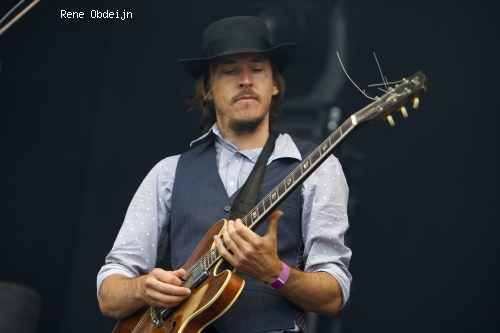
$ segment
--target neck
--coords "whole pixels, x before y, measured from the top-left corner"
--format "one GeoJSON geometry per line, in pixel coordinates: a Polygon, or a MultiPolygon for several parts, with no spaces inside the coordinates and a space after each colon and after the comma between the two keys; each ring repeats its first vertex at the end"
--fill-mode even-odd
{"type": "Polygon", "coordinates": [[[249,150],[258,148],[262,148],[265,144],[267,140],[269,135],[269,131],[267,122],[263,122],[263,124],[253,131],[244,133],[237,133],[230,131],[225,131],[221,128],[219,128],[223,137],[232,143],[237,147],[239,151],[249,150]]]}

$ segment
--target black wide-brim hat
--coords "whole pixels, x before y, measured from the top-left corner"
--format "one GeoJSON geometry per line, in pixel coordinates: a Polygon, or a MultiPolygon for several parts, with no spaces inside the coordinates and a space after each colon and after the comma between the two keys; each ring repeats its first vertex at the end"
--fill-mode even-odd
{"type": "Polygon", "coordinates": [[[292,43],[288,43],[276,46],[272,45],[269,31],[264,21],[260,18],[249,16],[238,16],[222,19],[217,21],[208,26],[203,33],[203,42],[201,58],[187,59],[180,59],[179,63],[193,78],[198,78],[203,72],[209,63],[220,56],[245,53],[262,53],[268,55],[279,72],[282,72],[288,65],[295,55],[298,47],[292,43]]]}

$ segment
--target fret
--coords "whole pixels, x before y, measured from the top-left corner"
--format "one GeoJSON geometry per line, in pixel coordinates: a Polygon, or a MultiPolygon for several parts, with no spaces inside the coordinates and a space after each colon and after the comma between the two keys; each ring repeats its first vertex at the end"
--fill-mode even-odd
{"type": "Polygon", "coordinates": [[[293,179],[298,180],[302,175],[302,171],[300,167],[297,167],[292,173],[293,179]]]}
{"type": "Polygon", "coordinates": [[[278,191],[278,195],[281,197],[286,191],[286,185],[283,181],[279,183],[277,187],[278,191]]]}
{"type": "Polygon", "coordinates": [[[257,207],[253,208],[255,209],[252,209],[250,213],[251,213],[252,224],[256,222],[258,219],[260,215],[259,214],[257,207]]]}
{"type": "Polygon", "coordinates": [[[216,258],[216,251],[213,250],[215,249],[211,249],[209,252],[209,256],[206,256],[206,260],[205,267],[207,268],[209,267],[215,262],[216,258]]]}
{"type": "Polygon", "coordinates": [[[352,126],[351,118],[349,118],[339,127],[342,135],[348,131],[352,126]]]}
{"type": "Polygon", "coordinates": [[[259,203],[258,206],[258,215],[260,216],[264,215],[265,209],[265,207],[263,203],[259,203]]]}
{"type": "Polygon", "coordinates": [[[220,257],[220,255],[217,248],[213,248],[212,251],[212,264],[217,261],[220,257]]]}
{"type": "Polygon", "coordinates": [[[277,192],[276,187],[270,194],[270,198],[272,203],[274,204],[279,198],[279,196],[277,192]]]}
{"type": "Polygon", "coordinates": [[[248,227],[249,225],[249,223],[247,221],[247,216],[249,215],[247,215],[243,217],[242,216],[241,220],[244,225],[248,227]]]}
{"type": "Polygon", "coordinates": [[[302,170],[302,174],[306,174],[308,169],[310,168],[311,164],[310,160],[309,159],[308,157],[306,160],[302,162],[301,166],[302,170]]]}
{"type": "MultiPolygon", "coordinates": [[[[203,257],[200,263],[202,265],[206,268],[211,266],[211,260],[210,256],[207,256],[203,257]]],[[[212,252],[210,251],[207,253],[209,254],[212,252]]]]}
{"type": "Polygon", "coordinates": [[[270,195],[269,195],[263,200],[264,210],[265,211],[267,211],[271,206],[271,202],[270,195]]]}
{"type": "MultiPolygon", "coordinates": [[[[215,246],[211,251],[211,253],[212,251],[210,260],[211,262],[210,267],[217,261],[221,258],[221,255],[219,253],[217,248],[215,246]]],[[[208,267],[207,268],[208,270],[208,267]]]]}
{"type": "Polygon", "coordinates": [[[331,141],[327,140],[323,142],[320,147],[321,154],[323,155],[328,152],[328,151],[331,146],[330,142],[331,141]]]}
{"type": "Polygon", "coordinates": [[[313,165],[319,160],[321,156],[321,152],[320,149],[315,149],[313,152],[309,157],[313,165]]]}
{"type": "Polygon", "coordinates": [[[285,184],[287,190],[292,186],[294,182],[293,175],[294,174],[290,175],[289,175],[283,183],[285,184]]]}
{"type": "Polygon", "coordinates": [[[331,146],[335,146],[335,144],[341,136],[341,132],[339,127],[332,135],[331,134],[328,140],[331,146]]]}

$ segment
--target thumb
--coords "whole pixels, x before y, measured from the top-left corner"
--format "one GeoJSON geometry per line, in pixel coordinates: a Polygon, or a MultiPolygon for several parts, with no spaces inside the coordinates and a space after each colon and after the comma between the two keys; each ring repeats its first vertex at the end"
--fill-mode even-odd
{"type": "Polygon", "coordinates": [[[277,230],[279,218],[283,215],[283,212],[278,210],[279,211],[274,211],[270,216],[268,220],[268,223],[266,231],[266,236],[268,235],[272,235],[276,237],[277,237],[277,230]]]}
{"type": "Polygon", "coordinates": [[[174,271],[172,271],[172,274],[178,278],[183,278],[186,273],[186,271],[182,268],[174,271]]]}

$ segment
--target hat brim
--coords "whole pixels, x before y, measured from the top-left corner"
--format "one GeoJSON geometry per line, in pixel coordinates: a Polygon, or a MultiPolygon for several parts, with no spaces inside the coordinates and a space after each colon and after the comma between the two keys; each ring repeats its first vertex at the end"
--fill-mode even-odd
{"type": "Polygon", "coordinates": [[[285,70],[294,57],[297,51],[297,46],[291,42],[286,44],[279,45],[264,51],[249,48],[245,48],[229,50],[220,54],[215,57],[207,58],[181,59],[178,61],[185,71],[196,79],[202,74],[210,62],[221,56],[234,54],[251,53],[260,53],[268,55],[269,57],[280,73],[285,70]]]}

